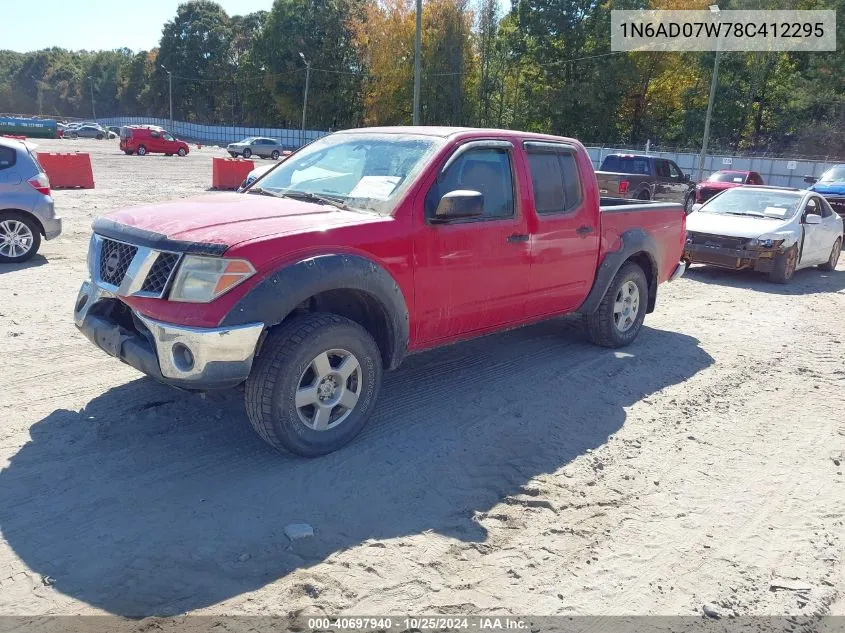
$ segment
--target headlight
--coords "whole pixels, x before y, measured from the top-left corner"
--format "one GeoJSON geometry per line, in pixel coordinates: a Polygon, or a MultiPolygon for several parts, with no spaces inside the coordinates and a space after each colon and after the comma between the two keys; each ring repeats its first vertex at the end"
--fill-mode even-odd
{"type": "Polygon", "coordinates": [[[229,291],[256,273],[255,269],[248,260],[209,257],[192,255],[188,255],[183,258],[172,287],[169,298],[175,301],[202,303],[210,302],[229,291]]]}
{"type": "Polygon", "coordinates": [[[779,238],[771,238],[763,236],[758,238],[752,239],[749,244],[751,246],[757,246],[767,248],[773,248],[778,247],[782,245],[785,239],[779,238]]]}

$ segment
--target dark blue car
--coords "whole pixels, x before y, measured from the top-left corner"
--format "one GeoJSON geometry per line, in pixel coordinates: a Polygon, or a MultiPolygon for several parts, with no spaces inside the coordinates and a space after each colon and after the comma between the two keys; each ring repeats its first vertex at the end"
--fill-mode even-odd
{"type": "Polygon", "coordinates": [[[826,171],[817,179],[811,176],[805,176],[804,181],[812,185],[808,188],[822,195],[839,215],[845,218],[845,164],[840,164],[832,167],[826,171]]]}

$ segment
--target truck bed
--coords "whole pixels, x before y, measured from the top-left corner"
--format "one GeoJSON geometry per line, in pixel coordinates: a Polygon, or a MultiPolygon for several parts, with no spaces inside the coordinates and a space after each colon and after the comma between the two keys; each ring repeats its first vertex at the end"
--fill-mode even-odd
{"type": "Polygon", "coordinates": [[[683,205],[672,202],[655,202],[632,199],[612,197],[600,197],[600,212],[625,212],[644,211],[667,210],[673,210],[680,209],[683,213],[683,205]]]}

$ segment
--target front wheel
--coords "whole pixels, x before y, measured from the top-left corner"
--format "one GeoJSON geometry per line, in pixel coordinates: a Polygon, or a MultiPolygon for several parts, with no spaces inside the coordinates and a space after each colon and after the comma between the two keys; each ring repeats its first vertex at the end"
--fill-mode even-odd
{"type": "Polygon", "coordinates": [[[648,297],[648,284],[645,274],[638,264],[628,262],[622,266],[614,278],[596,311],[585,316],[587,335],[590,341],[600,346],[614,348],[628,345],[636,338],[642,326],[645,316],[648,297]]]}
{"type": "Polygon", "coordinates": [[[97,134],[96,137],[97,140],[103,140],[103,138],[104,138],[102,134],[97,134]]]}
{"type": "Polygon", "coordinates": [[[769,275],[770,281],[781,284],[787,283],[793,276],[796,268],[798,257],[798,246],[794,245],[776,258],[775,257],[773,268],[769,275]]]}
{"type": "Polygon", "coordinates": [[[842,242],[841,238],[837,238],[834,243],[828,261],[820,266],[821,269],[825,271],[834,271],[840,257],[842,242]]]}
{"type": "Polygon", "coordinates": [[[274,160],[278,160],[280,154],[278,150],[274,150],[271,154],[271,158],[274,160]]]}
{"type": "Polygon", "coordinates": [[[314,313],[291,319],[270,332],[256,360],[246,384],[245,395],[246,410],[251,424],[258,434],[273,447],[304,456],[316,456],[333,452],[350,442],[362,429],[372,413],[381,384],[382,367],[379,349],[370,334],[354,321],[333,314],[314,313]]]}
{"type": "Polygon", "coordinates": [[[184,149],[186,148],[180,148],[177,153],[180,157],[185,157],[187,153],[188,152],[184,149]]]}
{"type": "Polygon", "coordinates": [[[229,152],[230,156],[233,158],[237,158],[238,156],[239,155],[235,152],[229,152]]]}
{"type": "Polygon", "coordinates": [[[147,151],[146,147],[144,145],[140,145],[137,149],[137,155],[142,156],[146,155],[147,151]]]}
{"type": "Polygon", "coordinates": [[[243,152],[243,157],[246,159],[250,158],[252,155],[252,154],[251,150],[247,148],[243,152]]]}
{"type": "Polygon", "coordinates": [[[0,263],[19,263],[29,260],[37,253],[41,238],[39,228],[33,220],[23,214],[15,213],[0,214],[0,263]]]}

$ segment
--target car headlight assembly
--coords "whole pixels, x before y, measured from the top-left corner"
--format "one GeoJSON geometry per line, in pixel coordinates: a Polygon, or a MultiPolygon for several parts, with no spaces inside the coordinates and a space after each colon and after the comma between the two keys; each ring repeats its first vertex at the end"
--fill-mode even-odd
{"type": "Polygon", "coordinates": [[[223,295],[255,274],[255,269],[249,261],[241,259],[222,258],[192,255],[185,255],[173,283],[169,296],[169,300],[196,303],[208,303],[223,295]]]}
{"type": "Polygon", "coordinates": [[[781,246],[785,240],[781,238],[781,239],[772,238],[766,237],[760,237],[751,240],[750,245],[759,247],[768,248],[775,248],[781,246]]]}

